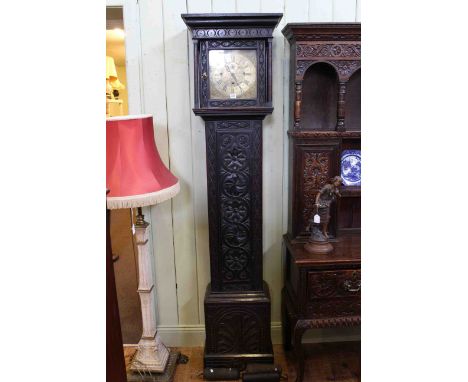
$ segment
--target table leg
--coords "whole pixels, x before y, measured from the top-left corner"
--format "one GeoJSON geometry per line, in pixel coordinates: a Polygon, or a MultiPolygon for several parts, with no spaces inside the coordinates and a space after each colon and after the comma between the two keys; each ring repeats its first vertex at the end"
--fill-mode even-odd
{"type": "Polygon", "coordinates": [[[287,309],[287,305],[285,300],[285,296],[283,295],[281,306],[282,318],[283,345],[284,349],[287,351],[291,349],[291,321],[287,309]]]}
{"type": "Polygon", "coordinates": [[[304,375],[304,353],[302,345],[302,337],[306,329],[303,324],[303,320],[298,320],[295,325],[294,330],[294,350],[296,357],[298,366],[297,369],[297,375],[296,382],[302,382],[304,375]]]}

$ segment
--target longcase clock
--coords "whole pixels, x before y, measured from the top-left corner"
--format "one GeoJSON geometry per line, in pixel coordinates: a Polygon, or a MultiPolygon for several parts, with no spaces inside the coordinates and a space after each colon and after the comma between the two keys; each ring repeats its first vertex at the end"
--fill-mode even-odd
{"type": "Polygon", "coordinates": [[[204,361],[206,366],[241,367],[249,362],[274,362],[270,332],[271,308],[268,285],[263,281],[262,254],[262,122],[265,116],[272,113],[272,34],[283,14],[260,14],[183,14],[182,18],[190,30],[194,46],[194,113],[205,120],[206,141],[211,281],[207,288],[204,303],[205,309],[206,339],[204,361]]]}

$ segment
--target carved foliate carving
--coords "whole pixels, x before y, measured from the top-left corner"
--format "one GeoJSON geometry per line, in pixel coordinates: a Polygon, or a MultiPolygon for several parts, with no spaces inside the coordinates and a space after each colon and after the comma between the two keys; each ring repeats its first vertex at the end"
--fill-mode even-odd
{"type": "Polygon", "coordinates": [[[309,275],[309,279],[310,289],[311,295],[315,297],[330,297],[336,295],[338,283],[337,277],[336,273],[324,272],[309,275]]]}
{"type": "MultiPolygon", "coordinates": [[[[270,304],[258,301],[253,304],[240,304],[234,300],[220,304],[213,302],[205,303],[206,336],[205,351],[208,356],[210,365],[217,364],[216,355],[245,354],[243,355],[251,354],[264,355],[272,353],[272,349],[270,331],[270,304]]],[[[228,360],[220,363],[225,367],[230,366],[228,360]]]]}
{"type": "Polygon", "coordinates": [[[319,328],[347,327],[348,327],[361,325],[361,320],[360,316],[345,316],[343,317],[332,317],[324,318],[308,319],[304,319],[298,320],[295,327],[301,330],[319,328]]]}
{"type": "Polygon", "coordinates": [[[304,152],[304,191],[309,193],[309,191],[321,188],[328,180],[329,164],[329,154],[324,152],[304,152]]]}
{"type": "Polygon", "coordinates": [[[266,86],[266,66],[265,49],[265,45],[263,44],[259,44],[258,49],[258,83],[259,101],[261,104],[265,102],[265,98],[266,92],[265,90],[266,86]]]}
{"type": "Polygon", "coordinates": [[[326,137],[331,138],[337,138],[341,137],[352,138],[360,138],[362,132],[358,131],[350,131],[340,132],[332,131],[296,130],[290,130],[286,133],[291,137],[305,139],[312,138],[316,139],[317,138],[322,138],[326,137]]]}
{"type": "Polygon", "coordinates": [[[235,107],[250,106],[254,106],[258,103],[254,100],[216,100],[214,101],[209,101],[209,105],[215,107],[235,107]]]}
{"type": "Polygon", "coordinates": [[[295,40],[300,41],[356,41],[361,41],[361,34],[348,34],[344,35],[336,34],[335,35],[315,33],[316,34],[295,34],[295,40]]]}
{"type": "Polygon", "coordinates": [[[359,58],[361,55],[361,44],[349,44],[327,43],[322,44],[297,44],[296,52],[296,56],[300,58],[317,58],[324,57],[331,58],[335,57],[339,58],[343,57],[350,58],[359,58]]]}
{"type": "Polygon", "coordinates": [[[341,79],[346,79],[350,77],[361,65],[360,60],[321,60],[323,61],[315,60],[302,60],[298,61],[296,69],[296,76],[302,78],[309,67],[313,64],[319,62],[325,62],[331,64],[336,70],[338,74],[341,79]]]}
{"type": "MultiPolygon", "coordinates": [[[[200,46],[200,61],[201,73],[206,74],[208,73],[208,56],[206,43],[201,43],[200,46]]],[[[199,80],[201,89],[200,94],[202,102],[206,102],[209,96],[208,93],[208,81],[204,78],[203,77],[201,81],[200,82],[199,80]]]]}
{"type": "Polygon", "coordinates": [[[261,207],[261,121],[229,120],[207,122],[207,136],[208,186],[210,210],[209,214],[210,228],[211,252],[217,255],[211,256],[212,264],[212,279],[213,289],[221,291],[252,290],[260,288],[261,282],[261,238],[261,207]]]}
{"type": "Polygon", "coordinates": [[[359,316],[361,311],[361,304],[359,298],[351,298],[349,299],[327,299],[314,301],[309,308],[312,318],[344,317],[347,316],[359,316]]]}
{"type": "Polygon", "coordinates": [[[221,191],[220,199],[222,242],[222,251],[223,265],[222,269],[223,279],[230,282],[240,281],[247,282],[251,279],[249,261],[251,250],[249,232],[251,225],[250,215],[245,211],[250,211],[251,205],[249,186],[251,178],[250,166],[248,166],[250,157],[249,153],[251,140],[249,134],[224,132],[218,134],[219,142],[218,157],[222,163],[219,170],[221,191]]]}
{"type": "Polygon", "coordinates": [[[356,70],[360,68],[361,64],[359,60],[339,60],[333,61],[327,61],[335,67],[338,73],[340,78],[349,78],[356,70]]]}
{"type": "Polygon", "coordinates": [[[304,227],[307,226],[314,212],[313,208],[317,191],[326,184],[330,177],[330,152],[309,152],[304,152],[303,181],[303,196],[305,205],[303,211],[303,221],[304,227]]]}
{"type": "Polygon", "coordinates": [[[303,76],[305,72],[313,63],[318,62],[317,60],[300,60],[302,61],[298,61],[296,69],[296,75],[299,77],[303,77],[303,76]]]}
{"type": "Polygon", "coordinates": [[[213,325],[212,347],[208,350],[217,353],[227,354],[225,353],[257,353],[261,352],[263,325],[260,317],[255,311],[239,308],[234,308],[223,311],[217,316],[213,318],[212,323],[213,325]]]}
{"type": "Polygon", "coordinates": [[[326,297],[343,297],[356,296],[360,294],[360,287],[361,283],[360,278],[360,271],[321,271],[319,272],[309,272],[308,276],[309,292],[310,290],[309,300],[313,300],[326,297]]]}
{"type": "Polygon", "coordinates": [[[229,47],[250,47],[254,48],[257,47],[257,41],[253,40],[220,40],[222,41],[214,40],[209,40],[208,43],[209,48],[217,48],[221,49],[229,47]]]}

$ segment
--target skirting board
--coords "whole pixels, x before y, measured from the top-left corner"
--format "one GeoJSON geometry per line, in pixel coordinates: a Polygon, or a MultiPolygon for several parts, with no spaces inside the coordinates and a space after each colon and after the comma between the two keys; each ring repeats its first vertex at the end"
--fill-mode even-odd
{"type": "MultiPolygon", "coordinates": [[[[157,328],[162,340],[166,346],[187,347],[204,346],[205,338],[205,325],[162,325],[157,328]]],[[[350,328],[316,329],[308,330],[303,337],[303,343],[343,342],[350,341],[360,341],[360,327],[352,327],[350,328]]],[[[271,328],[272,344],[282,344],[281,322],[272,322],[271,328]]],[[[126,346],[137,346],[135,345],[123,345],[126,346]]]]}

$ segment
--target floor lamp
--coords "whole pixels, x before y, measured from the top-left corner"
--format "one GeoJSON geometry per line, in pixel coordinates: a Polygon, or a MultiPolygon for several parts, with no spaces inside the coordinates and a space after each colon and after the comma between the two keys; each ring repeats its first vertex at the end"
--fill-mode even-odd
{"type": "Polygon", "coordinates": [[[107,196],[107,209],[137,208],[138,212],[133,229],[138,252],[138,262],[139,278],[138,291],[141,303],[143,331],[136,353],[132,360],[130,369],[136,371],[163,373],[170,357],[170,353],[157,333],[153,274],[151,266],[152,257],[148,247],[149,222],[145,222],[142,207],[161,203],[175,196],[179,191],[179,181],[166,167],[161,159],[154,141],[153,120],[151,115],[130,116],[109,118],[106,121],[106,188],[110,190],[107,196]]]}

